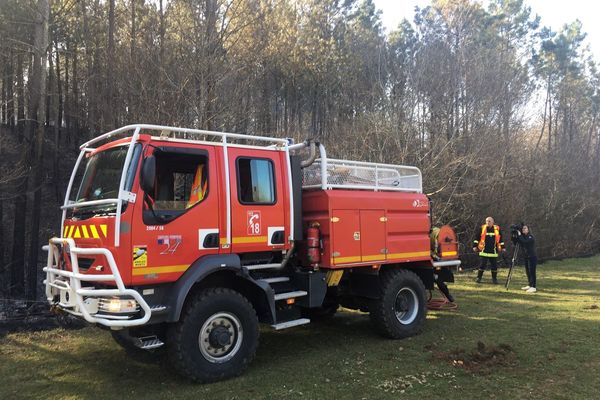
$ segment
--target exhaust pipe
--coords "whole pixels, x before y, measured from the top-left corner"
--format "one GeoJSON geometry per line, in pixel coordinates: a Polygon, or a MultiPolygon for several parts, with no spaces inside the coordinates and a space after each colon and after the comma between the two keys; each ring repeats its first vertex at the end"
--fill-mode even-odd
{"type": "Polygon", "coordinates": [[[310,155],[308,159],[304,160],[300,163],[301,168],[305,168],[313,164],[317,157],[317,150],[316,152],[318,142],[313,141],[308,139],[305,143],[310,146],[310,155]]]}

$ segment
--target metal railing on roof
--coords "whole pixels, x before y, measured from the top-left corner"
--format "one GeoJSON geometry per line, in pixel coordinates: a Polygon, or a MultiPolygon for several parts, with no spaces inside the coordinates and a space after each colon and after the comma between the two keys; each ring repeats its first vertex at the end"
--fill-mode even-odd
{"type": "Polygon", "coordinates": [[[303,189],[352,189],[382,191],[394,191],[422,193],[422,176],[418,167],[346,160],[323,158],[317,160],[311,165],[303,170],[303,189]]]}

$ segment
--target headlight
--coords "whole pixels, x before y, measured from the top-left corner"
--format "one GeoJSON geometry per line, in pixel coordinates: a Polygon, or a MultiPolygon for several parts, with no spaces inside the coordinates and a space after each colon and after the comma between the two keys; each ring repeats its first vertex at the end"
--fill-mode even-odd
{"type": "Polygon", "coordinates": [[[98,304],[98,310],[101,311],[111,313],[130,313],[138,311],[138,306],[137,302],[133,299],[107,298],[100,298],[98,304]]]}

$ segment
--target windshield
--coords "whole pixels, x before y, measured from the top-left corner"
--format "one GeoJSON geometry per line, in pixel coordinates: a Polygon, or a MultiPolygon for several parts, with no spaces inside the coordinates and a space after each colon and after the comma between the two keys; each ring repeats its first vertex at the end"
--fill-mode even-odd
{"type": "MultiPolygon", "coordinates": [[[[108,149],[104,151],[97,153],[87,159],[83,175],[75,200],[76,203],[81,202],[108,199],[114,199],[118,197],[121,174],[127,153],[128,145],[108,149]]],[[[88,214],[104,214],[116,211],[116,204],[102,204],[93,206],[86,206],[73,210],[73,215],[88,214]]],[[[135,167],[138,163],[141,152],[141,144],[136,144],[126,179],[125,190],[131,190],[133,182],[135,167]]]]}

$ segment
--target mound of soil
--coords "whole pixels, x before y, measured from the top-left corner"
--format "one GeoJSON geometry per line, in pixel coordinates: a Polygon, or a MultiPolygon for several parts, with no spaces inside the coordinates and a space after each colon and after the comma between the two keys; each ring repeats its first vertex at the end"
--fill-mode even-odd
{"type": "Polygon", "coordinates": [[[511,346],[507,344],[499,344],[495,346],[486,346],[483,342],[479,341],[474,349],[470,350],[458,348],[448,351],[432,351],[434,359],[443,360],[456,367],[462,368],[471,372],[483,375],[490,374],[500,367],[514,366],[517,362],[516,355],[511,346]]]}

